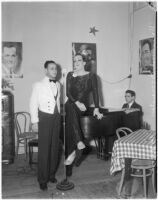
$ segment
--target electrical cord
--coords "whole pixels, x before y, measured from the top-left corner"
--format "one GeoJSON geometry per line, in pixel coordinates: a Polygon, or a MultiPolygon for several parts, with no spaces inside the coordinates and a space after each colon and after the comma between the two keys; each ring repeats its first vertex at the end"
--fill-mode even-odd
{"type": "Polygon", "coordinates": [[[101,78],[102,81],[110,84],[116,84],[121,82],[129,78],[131,79],[132,78],[132,74],[129,74],[128,76],[120,80],[113,82],[108,81],[101,78]]]}

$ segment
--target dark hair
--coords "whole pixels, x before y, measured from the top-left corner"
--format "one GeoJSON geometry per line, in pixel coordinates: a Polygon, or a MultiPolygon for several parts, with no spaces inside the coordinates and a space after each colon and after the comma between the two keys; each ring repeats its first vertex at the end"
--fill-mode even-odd
{"type": "Polygon", "coordinates": [[[150,45],[149,46],[150,52],[152,50],[152,46],[150,41],[148,40],[144,40],[142,44],[142,47],[146,44],[150,45]]]}
{"type": "Polygon", "coordinates": [[[44,68],[47,69],[49,64],[53,64],[58,65],[54,62],[56,61],[49,60],[51,61],[46,61],[44,65],[44,68]]]}
{"type": "Polygon", "coordinates": [[[74,55],[74,57],[79,56],[81,56],[84,62],[88,61],[86,60],[86,56],[82,55],[84,54],[78,53],[74,55]]]}
{"type": "Polygon", "coordinates": [[[136,93],[132,90],[126,90],[125,94],[126,93],[130,93],[132,97],[133,96],[136,96],[136,93]]]}
{"type": "Polygon", "coordinates": [[[2,52],[3,52],[5,47],[8,48],[13,48],[13,46],[16,50],[16,55],[18,56],[20,63],[22,60],[22,42],[2,42],[2,52]]]}

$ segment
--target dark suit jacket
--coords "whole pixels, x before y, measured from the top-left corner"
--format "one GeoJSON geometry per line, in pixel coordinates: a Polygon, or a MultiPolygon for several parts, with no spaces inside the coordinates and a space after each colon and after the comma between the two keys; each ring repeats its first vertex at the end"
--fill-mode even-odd
{"type": "MultiPolygon", "coordinates": [[[[123,118],[123,122],[124,126],[129,128],[134,131],[140,129],[142,125],[142,116],[143,112],[142,111],[142,107],[138,104],[135,102],[131,105],[131,108],[136,108],[140,110],[141,111],[130,112],[132,113],[126,114],[125,114],[123,118]]],[[[122,107],[122,108],[126,108],[128,107],[127,105],[129,104],[125,103],[122,107]]]]}

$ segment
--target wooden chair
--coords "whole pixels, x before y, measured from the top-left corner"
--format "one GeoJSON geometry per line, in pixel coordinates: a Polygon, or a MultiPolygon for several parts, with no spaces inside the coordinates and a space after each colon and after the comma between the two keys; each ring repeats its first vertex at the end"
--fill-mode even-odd
{"type": "Polygon", "coordinates": [[[19,145],[22,144],[24,145],[24,149],[26,157],[27,157],[27,146],[28,140],[32,139],[36,137],[37,133],[33,132],[32,133],[31,126],[31,118],[29,113],[27,112],[16,112],[14,115],[15,131],[17,138],[16,155],[18,155],[19,145]]]}
{"type": "Polygon", "coordinates": [[[131,133],[132,133],[132,130],[126,127],[122,127],[120,128],[119,128],[116,130],[116,134],[118,138],[119,139],[124,136],[126,136],[131,133]]]}
{"type": "MultiPolygon", "coordinates": [[[[155,188],[155,161],[151,160],[143,159],[132,159],[131,170],[131,176],[136,177],[138,177],[143,178],[144,194],[145,199],[147,196],[147,189],[146,185],[147,181],[146,180],[148,176],[150,176],[152,177],[152,181],[154,192],[155,193],[156,193],[155,188]]],[[[122,136],[126,136],[128,134],[127,132],[131,133],[133,131],[127,127],[117,128],[116,133],[119,140],[121,138],[121,133],[125,134],[122,136]]],[[[118,190],[119,197],[121,194],[122,188],[124,180],[125,174],[125,167],[122,171],[121,179],[119,187],[119,192],[118,190]]]]}

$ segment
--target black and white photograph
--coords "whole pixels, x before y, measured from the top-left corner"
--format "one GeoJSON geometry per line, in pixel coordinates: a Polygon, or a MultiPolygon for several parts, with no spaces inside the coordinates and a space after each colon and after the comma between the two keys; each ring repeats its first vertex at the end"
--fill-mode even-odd
{"type": "MultiPolygon", "coordinates": [[[[74,56],[79,53],[79,54],[83,55],[86,61],[85,70],[91,72],[96,73],[97,71],[97,59],[96,48],[96,44],[90,43],[72,43],[72,60],[74,60],[74,56]]],[[[74,68],[74,63],[73,66],[74,68]]]]}
{"type": "Polygon", "coordinates": [[[153,56],[154,50],[154,38],[146,38],[148,39],[140,40],[139,45],[140,51],[139,51],[140,56],[139,65],[139,74],[153,74],[153,58],[154,54],[153,56]]]}
{"type": "Polygon", "coordinates": [[[21,73],[20,75],[21,70],[22,56],[22,43],[20,42],[2,42],[2,75],[3,77],[16,78],[21,78],[23,77],[21,73]]]}
{"type": "Polygon", "coordinates": [[[137,1],[80,1],[23,1],[1,1],[1,8],[1,104],[1,199],[157,199],[157,95],[156,91],[157,85],[156,55],[157,35],[156,23],[157,19],[157,2],[137,1]]]}

